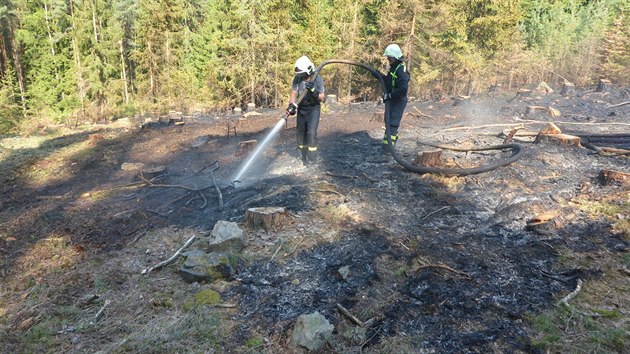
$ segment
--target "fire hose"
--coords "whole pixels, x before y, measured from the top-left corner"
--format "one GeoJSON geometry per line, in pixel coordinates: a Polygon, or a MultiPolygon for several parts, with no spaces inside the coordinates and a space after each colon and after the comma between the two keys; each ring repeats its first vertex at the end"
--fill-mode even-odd
{"type": "MultiPolygon", "coordinates": [[[[420,166],[416,166],[404,160],[396,150],[395,146],[391,139],[391,135],[387,134],[388,145],[388,150],[396,161],[407,170],[418,174],[432,173],[446,175],[467,175],[481,173],[493,170],[500,167],[508,165],[519,159],[523,155],[524,147],[519,144],[513,143],[472,148],[464,148],[448,145],[417,141],[420,144],[437,148],[463,152],[474,151],[500,150],[511,149],[513,154],[509,157],[489,164],[471,168],[443,168],[420,166]]],[[[345,64],[360,67],[370,72],[379,82],[384,94],[386,91],[386,86],[383,78],[379,71],[367,65],[349,60],[334,59],[324,61],[318,66],[310,77],[310,81],[317,76],[324,66],[331,64],[345,64]]],[[[389,126],[391,111],[391,99],[385,102],[385,124],[389,126]]],[[[299,104],[306,94],[305,90],[297,99],[296,104],[299,104]]]]}

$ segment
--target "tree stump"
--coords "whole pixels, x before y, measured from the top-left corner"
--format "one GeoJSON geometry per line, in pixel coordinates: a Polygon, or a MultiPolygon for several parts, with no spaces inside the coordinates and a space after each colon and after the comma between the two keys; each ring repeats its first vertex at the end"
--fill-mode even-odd
{"type": "Polygon", "coordinates": [[[494,99],[496,92],[500,89],[501,85],[502,84],[497,83],[495,84],[490,86],[488,90],[488,94],[490,94],[494,99]]]}
{"type": "Polygon", "coordinates": [[[548,107],[547,110],[548,115],[553,118],[557,118],[561,116],[561,112],[559,110],[552,107],[548,107]]]}
{"type": "Polygon", "coordinates": [[[561,134],[561,130],[553,123],[548,123],[544,128],[540,130],[540,134],[552,135],[555,134],[561,134]]]}
{"type": "Polygon", "coordinates": [[[545,82],[541,82],[535,90],[541,94],[546,95],[553,93],[555,91],[545,82]]]}
{"type": "Polygon", "coordinates": [[[611,170],[601,170],[598,177],[602,185],[616,185],[614,184],[625,186],[630,186],[630,173],[623,172],[611,170]]]}
{"type": "Polygon", "coordinates": [[[237,124],[237,120],[232,119],[228,119],[227,122],[227,135],[228,139],[230,137],[230,133],[232,133],[235,138],[237,134],[236,129],[237,124]]]}
{"type": "Polygon", "coordinates": [[[139,175],[149,180],[162,174],[166,171],[166,167],[162,165],[157,165],[159,166],[146,166],[140,169],[139,175]]]}
{"type": "Polygon", "coordinates": [[[563,84],[560,94],[562,95],[566,95],[573,94],[575,91],[575,86],[573,83],[566,81],[564,81],[563,84]]]}
{"type": "Polygon", "coordinates": [[[287,221],[287,213],[283,207],[257,207],[255,208],[250,208],[246,211],[245,218],[245,224],[249,227],[254,229],[262,227],[266,231],[279,228],[287,221]]]}
{"type": "Polygon", "coordinates": [[[257,140],[253,139],[255,140],[248,140],[237,143],[239,148],[235,155],[237,156],[241,156],[253,150],[257,144],[257,140]]]}
{"type": "Polygon", "coordinates": [[[533,231],[539,234],[546,235],[552,234],[564,226],[564,222],[560,216],[558,211],[551,211],[549,212],[543,213],[535,216],[531,219],[527,221],[526,226],[526,230],[533,231]]]}
{"type": "Polygon", "coordinates": [[[564,134],[539,134],[534,142],[537,143],[544,141],[552,142],[558,144],[568,146],[575,146],[580,147],[581,138],[576,136],[564,134]]]}
{"type": "Polygon", "coordinates": [[[330,95],[327,95],[325,100],[327,104],[334,105],[337,103],[337,96],[333,94],[328,94],[330,95]]]}
{"type": "Polygon", "coordinates": [[[545,111],[546,109],[545,107],[541,106],[527,106],[525,113],[527,116],[535,114],[538,111],[545,111]]]}
{"type": "Polygon", "coordinates": [[[430,151],[418,152],[413,162],[414,166],[436,167],[443,166],[443,165],[440,159],[442,150],[433,150],[435,151],[430,151]]]}
{"type": "Polygon", "coordinates": [[[255,103],[247,103],[246,107],[247,112],[255,111],[256,107],[255,103]]]}
{"type": "Polygon", "coordinates": [[[595,92],[608,92],[609,89],[611,84],[611,81],[606,79],[600,79],[597,86],[595,90],[595,92]]]}
{"type": "Polygon", "coordinates": [[[527,89],[519,89],[516,93],[514,97],[508,100],[507,102],[511,102],[515,99],[519,98],[520,99],[527,97],[529,97],[531,94],[531,90],[527,89]]]}
{"type": "Polygon", "coordinates": [[[454,101],[453,106],[457,106],[462,105],[466,103],[470,102],[470,96],[459,95],[455,97],[454,101]]]}

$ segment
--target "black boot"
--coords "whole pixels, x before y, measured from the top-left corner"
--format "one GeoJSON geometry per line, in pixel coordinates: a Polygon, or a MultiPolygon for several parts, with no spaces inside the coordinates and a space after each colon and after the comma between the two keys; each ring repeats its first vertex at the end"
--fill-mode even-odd
{"type": "Polygon", "coordinates": [[[308,151],[305,149],[301,149],[301,159],[304,166],[306,166],[308,164],[307,157],[308,151]]]}
{"type": "Polygon", "coordinates": [[[317,153],[317,151],[309,151],[308,154],[308,160],[309,164],[315,164],[319,162],[319,157],[317,153]]]}

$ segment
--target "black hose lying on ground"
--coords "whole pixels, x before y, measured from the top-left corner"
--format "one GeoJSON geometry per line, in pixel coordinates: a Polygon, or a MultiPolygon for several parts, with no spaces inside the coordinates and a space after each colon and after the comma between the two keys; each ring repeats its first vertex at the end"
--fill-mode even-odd
{"type": "MultiPolygon", "coordinates": [[[[420,174],[431,173],[447,175],[467,175],[485,172],[507,165],[519,159],[522,155],[524,151],[522,145],[514,143],[475,148],[459,148],[454,146],[419,142],[418,143],[438,148],[456,151],[481,151],[511,149],[513,152],[509,158],[500,160],[490,164],[472,168],[439,168],[419,166],[415,166],[403,159],[397,152],[390,136],[387,135],[389,151],[397,162],[407,170],[420,174]]],[[[386,91],[386,86],[383,78],[377,70],[367,65],[348,60],[333,59],[322,62],[316,69],[312,77],[316,77],[323,67],[330,64],[346,64],[360,67],[370,72],[379,82],[384,94],[386,91]]],[[[385,124],[389,127],[390,111],[390,101],[385,101],[385,124]]],[[[305,93],[298,98],[297,104],[301,101],[305,93]]]]}

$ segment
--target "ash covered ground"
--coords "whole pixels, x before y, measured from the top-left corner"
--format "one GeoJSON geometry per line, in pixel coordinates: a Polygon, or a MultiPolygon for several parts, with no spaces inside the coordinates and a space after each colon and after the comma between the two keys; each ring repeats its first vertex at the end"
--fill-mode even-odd
{"type": "MultiPolygon", "coordinates": [[[[231,180],[249,153],[239,142],[262,139],[279,118],[276,110],[243,119],[235,115],[204,114],[184,118],[185,125],[147,124],[143,127],[103,128],[94,134],[77,134],[47,143],[54,149],[101,134],[90,156],[74,156],[68,165],[72,177],[32,186],[21,175],[5,176],[2,206],[2,228],[18,238],[1,246],[3,282],[12,286],[6,290],[5,337],[8,348],[29,349],[18,338],[63,306],[75,306],[84,311],[55,326],[53,348],[71,351],[179,350],[210,347],[218,351],[242,351],[248,338],[259,336],[265,340],[259,350],[288,351],[292,325],[298,316],[318,311],[335,325],[334,340],[322,350],[336,352],[431,351],[442,352],[535,352],[530,317],[555,307],[558,300],[575,289],[578,281],[595,281],[605,276],[600,264],[565,261],[568,254],[575,258],[623,257],[630,245],[627,234],[615,228],[611,218],[594,216],[578,206],[587,201],[606,201],[628,210],[628,184],[604,184],[598,177],[601,170],[629,171],[628,157],[599,154],[585,147],[526,142],[524,155],[511,165],[478,175],[452,177],[408,172],[381,150],[382,105],[370,103],[329,106],[320,123],[320,163],[304,167],[298,157],[292,120],[235,188],[231,180]],[[184,283],[172,265],[149,277],[139,276],[140,271],[171,255],[190,233],[207,234],[219,220],[241,222],[248,207],[285,207],[290,217],[279,230],[246,230],[247,246],[230,280],[219,285],[184,283]],[[236,304],[237,308],[203,310],[232,323],[209,342],[167,335],[170,327],[202,325],[184,311],[185,301],[206,286],[219,290],[224,301],[236,304]],[[71,261],[59,271],[29,272],[28,255],[40,241],[53,235],[64,238],[71,249],[71,261]],[[98,326],[86,326],[84,331],[68,331],[68,326],[87,322],[102,303],[86,305],[80,299],[96,292],[113,303],[98,326]],[[137,171],[119,170],[123,161],[166,166],[166,172],[148,184],[137,178],[137,171]],[[528,220],[550,211],[559,221],[552,230],[528,229],[528,220]],[[359,329],[336,310],[339,303],[367,324],[359,329]],[[29,306],[24,305],[33,291],[29,281],[48,289],[29,306]],[[225,204],[220,208],[211,175],[216,160],[220,168],[213,172],[225,204]],[[347,265],[350,273],[344,280],[337,270],[347,265]],[[156,304],[156,299],[170,299],[171,306],[156,304]],[[103,189],[108,191],[102,199],[92,197],[103,189]],[[236,137],[226,133],[236,126],[236,137]]],[[[630,105],[607,108],[624,100],[623,89],[606,93],[580,92],[567,98],[556,94],[507,101],[508,97],[475,97],[465,105],[453,106],[451,101],[431,102],[411,101],[402,122],[398,152],[411,162],[419,151],[436,149],[417,144],[418,140],[464,146],[500,145],[509,129],[521,125],[522,131],[537,131],[552,121],[565,133],[584,137],[610,135],[616,139],[594,138],[598,145],[630,150],[630,105]],[[557,108],[562,116],[551,118],[546,111],[525,114],[528,105],[557,108]]],[[[449,167],[469,167],[507,157],[510,152],[488,151],[473,153],[443,151],[442,160],[449,167]]],[[[629,310],[628,302],[619,304],[622,314],[629,310]]],[[[616,279],[627,288],[628,276],[616,279]]],[[[534,139],[517,133],[515,139],[534,139]]]]}

